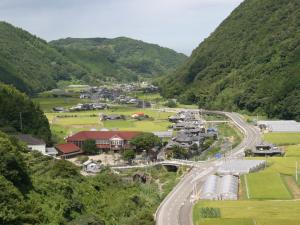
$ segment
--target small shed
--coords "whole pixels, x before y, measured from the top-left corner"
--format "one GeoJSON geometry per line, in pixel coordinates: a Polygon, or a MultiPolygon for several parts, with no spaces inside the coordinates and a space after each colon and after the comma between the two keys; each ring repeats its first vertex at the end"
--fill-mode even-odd
{"type": "Polygon", "coordinates": [[[96,173],[100,171],[100,165],[92,160],[89,160],[87,161],[82,164],[82,168],[85,172],[92,173],[96,173]]]}

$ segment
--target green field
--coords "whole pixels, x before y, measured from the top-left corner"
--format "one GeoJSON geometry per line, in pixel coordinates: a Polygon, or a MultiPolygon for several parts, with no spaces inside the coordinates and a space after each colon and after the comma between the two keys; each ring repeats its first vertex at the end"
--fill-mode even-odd
{"type": "Polygon", "coordinates": [[[258,173],[251,173],[245,176],[246,181],[248,188],[246,188],[246,193],[248,189],[249,198],[252,199],[291,199],[292,197],[279,173],[273,173],[262,172],[258,173]]]}
{"type": "Polygon", "coordinates": [[[265,133],[263,137],[264,141],[278,145],[282,146],[287,145],[293,145],[300,144],[300,133],[265,133]]]}
{"type": "Polygon", "coordinates": [[[33,102],[38,103],[43,111],[46,112],[51,112],[53,107],[62,107],[69,108],[80,103],[89,102],[89,100],[85,100],[77,98],[71,98],[69,97],[63,98],[59,97],[61,98],[32,98],[33,102]]]}
{"type": "Polygon", "coordinates": [[[247,201],[201,201],[196,204],[193,213],[194,225],[255,225],[296,225],[300,224],[300,202],[296,201],[275,201],[258,201],[251,200],[247,201]],[[201,218],[200,212],[200,208],[204,207],[220,208],[221,214],[221,218],[211,219],[205,219],[201,218]]]}
{"type": "MultiPolygon", "coordinates": [[[[45,113],[51,125],[51,129],[53,133],[57,140],[61,141],[65,137],[76,132],[85,130],[89,130],[94,129],[99,130],[103,128],[118,130],[145,131],[143,132],[165,131],[169,129],[170,122],[168,121],[168,117],[174,113],[165,112],[152,109],[141,109],[129,106],[115,106],[111,108],[106,110],[91,111],[73,112],[65,112],[61,113],[51,112],[47,112],[45,113]],[[126,116],[126,120],[104,121],[100,120],[100,114],[117,114],[126,116]],[[143,112],[151,118],[139,121],[131,118],[131,115],[136,112],[143,112]]],[[[60,104],[63,99],[50,99],[49,103],[44,102],[44,98],[40,107],[47,110],[47,109],[51,110],[54,103],[60,104]]],[[[67,102],[64,104],[69,104],[72,102],[67,102]]]]}

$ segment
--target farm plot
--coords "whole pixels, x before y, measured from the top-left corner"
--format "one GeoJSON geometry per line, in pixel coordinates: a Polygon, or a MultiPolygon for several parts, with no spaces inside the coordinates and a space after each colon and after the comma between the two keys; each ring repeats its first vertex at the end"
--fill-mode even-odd
{"type": "Polygon", "coordinates": [[[282,146],[287,145],[295,145],[300,144],[300,133],[267,133],[266,135],[265,133],[263,137],[264,141],[272,143],[278,145],[282,146]]]}
{"type": "Polygon", "coordinates": [[[193,217],[195,225],[236,225],[246,225],[250,224],[265,225],[295,225],[300,224],[300,206],[299,202],[287,200],[285,201],[272,200],[266,201],[258,201],[252,200],[250,201],[201,201],[195,205],[193,213],[193,217]],[[201,218],[200,212],[202,207],[207,207],[216,208],[220,209],[221,214],[221,218],[201,218]]]}
{"type": "Polygon", "coordinates": [[[261,172],[259,173],[253,173],[246,175],[245,176],[246,183],[247,187],[245,187],[248,191],[248,195],[250,199],[291,199],[292,197],[281,176],[279,173],[261,172]]]}

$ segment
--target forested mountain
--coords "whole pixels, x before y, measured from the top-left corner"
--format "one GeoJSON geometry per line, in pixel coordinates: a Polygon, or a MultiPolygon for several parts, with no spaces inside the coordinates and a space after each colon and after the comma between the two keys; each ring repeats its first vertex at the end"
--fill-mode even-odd
{"type": "Polygon", "coordinates": [[[84,39],[78,38],[69,38],[50,42],[55,47],[65,56],[88,70],[100,79],[109,79],[113,77],[117,80],[125,80],[130,81],[137,80],[138,77],[155,77],[167,74],[183,63],[187,57],[170,49],[161,47],[157,45],[151,44],[136,40],[124,37],[114,38],[116,39],[98,38],[88,38],[84,39]]]}
{"type": "Polygon", "coordinates": [[[183,102],[197,102],[201,107],[230,110],[245,109],[251,112],[265,112],[268,116],[289,119],[300,119],[300,2],[296,0],[245,0],[216,30],[215,32],[195,49],[185,65],[179,69],[165,80],[163,85],[163,95],[169,97],[178,96],[183,102]]]}
{"type": "Polygon", "coordinates": [[[56,87],[58,81],[78,81],[83,83],[92,84],[113,78],[122,81],[129,81],[136,80],[140,77],[151,77],[163,75],[173,70],[185,60],[186,56],[169,49],[135,40],[127,38],[105,39],[106,38],[76,39],[69,38],[49,43],[19,28],[17,28],[5,22],[0,22],[0,81],[13,85],[22,91],[31,94],[51,89],[56,87]]]}
{"type": "Polygon", "coordinates": [[[20,132],[33,135],[37,137],[41,138],[48,143],[52,142],[51,141],[51,134],[49,125],[48,121],[46,117],[40,108],[36,105],[24,94],[23,94],[11,86],[0,83],[0,130],[4,131],[8,133],[16,133],[20,132]]]}
{"type": "Polygon", "coordinates": [[[13,85],[23,92],[32,93],[47,90],[56,87],[57,81],[62,80],[80,79],[82,80],[87,79],[88,72],[79,66],[71,62],[63,56],[46,42],[44,40],[40,39],[21,29],[4,22],[0,22],[0,81],[13,85]]]}

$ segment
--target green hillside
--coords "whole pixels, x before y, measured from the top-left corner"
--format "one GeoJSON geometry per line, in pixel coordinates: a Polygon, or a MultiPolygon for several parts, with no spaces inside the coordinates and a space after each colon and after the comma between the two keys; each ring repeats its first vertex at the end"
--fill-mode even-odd
{"type": "Polygon", "coordinates": [[[30,94],[50,89],[56,87],[57,81],[62,80],[80,79],[84,80],[89,73],[77,65],[64,58],[61,54],[46,42],[21,29],[4,22],[0,22],[0,81],[13,85],[20,90],[30,94]]]}
{"type": "Polygon", "coordinates": [[[9,133],[15,133],[19,132],[31,134],[44,140],[48,143],[52,142],[51,141],[51,134],[49,125],[48,121],[46,117],[40,108],[31,101],[30,98],[20,92],[11,86],[0,83],[0,130],[9,133]]]}
{"type": "Polygon", "coordinates": [[[167,97],[177,96],[184,102],[197,102],[201,107],[230,110],[245,109],[251,112],[264,112],[270,117],[275,117],[300,120],[300,2],[296,0],[245,0],[216,30],[215,32],[195,49],[185,65],[179,69],[165,80],[163,86],[163,95],[167,97]]]}
{"type": "Polygon", "coordinates": [[[96,74],[96,78],[103,79],[108,79],[113,78],[121,81],[125,80],[129,81],[136,80],[140,77],[151,78],[167,74],[183,63],[187,57],[170,49],[161,47],[157,45],[151,44],[136,40],[124,37],[114,38],[116,39],[96,38],[89,38],[85,39],[77,38],[69,38],[50,42],[55,47],[64,55],[73,61],[89,70],[91,73],[96,74]]]}

